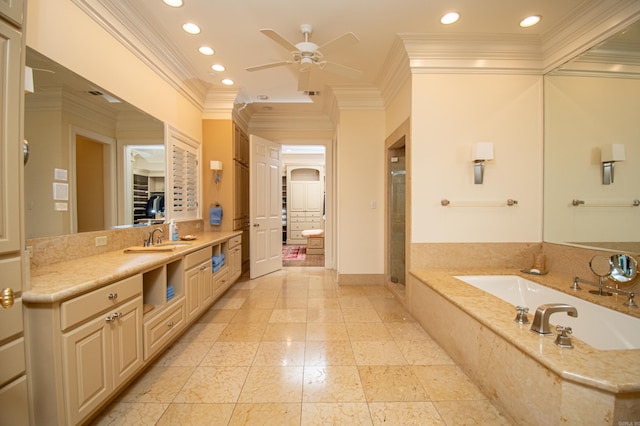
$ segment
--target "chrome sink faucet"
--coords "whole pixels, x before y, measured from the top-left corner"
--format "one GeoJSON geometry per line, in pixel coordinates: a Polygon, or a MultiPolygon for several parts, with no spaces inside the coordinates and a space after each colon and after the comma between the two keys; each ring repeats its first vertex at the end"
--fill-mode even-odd
{"type": "Polygon", "coordinates": [[[552,334],[549,323],[549,319],[552,314],[558,312],[565,312],[570,316],[577,317],[578,313],[576,308],[570,305],[562,303],[554,303],[550,304],[544,304],[539,306],[536,310],[533,322],[531,327],[531,331],[542,335],[552,334]]]}
{"type": "MultiPolygon", "coordinates": [[[[162,228],[156,228],[150,232],[149,235],[148,239],[144,241],[144,246],[146,247],[153,246],[154,244],[154,235],[156,231],[159,231],[162,235],[164,232],[162,228]]],[[[162,242],[161,236],[158,236],[157,239],[156,243],[159,244],[162,242]]]]}

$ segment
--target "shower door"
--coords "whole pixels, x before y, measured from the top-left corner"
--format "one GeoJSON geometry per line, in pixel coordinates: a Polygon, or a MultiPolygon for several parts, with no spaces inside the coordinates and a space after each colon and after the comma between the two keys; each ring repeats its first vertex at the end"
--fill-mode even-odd
{"type": "Polygon", "coordinates": [[[388,249],[389,263],[389,280],[394,283],[405,284],[405,242],[406,238],[405,215],[406,176],[405,163],[405,149],[403,145],[401,148],[396,148],[388,150],[389,156],[389,204],[388,209],[389,227],[388,249]]]}

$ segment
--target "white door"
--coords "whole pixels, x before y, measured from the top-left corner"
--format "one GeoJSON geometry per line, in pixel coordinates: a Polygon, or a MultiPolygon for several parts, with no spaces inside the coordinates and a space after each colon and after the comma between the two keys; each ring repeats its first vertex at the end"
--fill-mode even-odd
{"type": "Polygon", "coordinates": [[[281,149],[280,145],[255,135],[250,135],[250,217],[251,221],[250,236],[250,275],[251,279],[282,269],[282,228],[281,149]]]}

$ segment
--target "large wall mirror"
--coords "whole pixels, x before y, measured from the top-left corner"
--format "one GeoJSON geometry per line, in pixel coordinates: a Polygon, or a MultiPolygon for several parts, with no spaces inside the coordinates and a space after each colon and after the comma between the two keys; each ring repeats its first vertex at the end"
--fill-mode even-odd
{"type": "Polygon", "coordinates": [[[33,76],[33,93],[26,93],[24,121],[25,136],[29,149],[29,157],[24,169],[25,195],[25,226],[27,238],[43,237],[163,222],[166,164],[164,124],[28,47],[25,61],[33,76]]]}
{"type": "Polygon", "coordinates": [[[544,80],[545,103],[544,202],[544,241],[615,250],[640,254],[640,186],[640,68],[640,25],[639,21],[548,74],[544,80]],[[607,160],[613,149],[615,156],[613,181],[605,185],[603,159],[607,160]]]}

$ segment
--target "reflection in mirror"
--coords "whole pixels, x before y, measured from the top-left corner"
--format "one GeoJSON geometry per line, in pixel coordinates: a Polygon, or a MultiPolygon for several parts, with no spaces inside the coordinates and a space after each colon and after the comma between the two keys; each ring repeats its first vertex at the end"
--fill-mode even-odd
{"type": "Polygon", "coordinates": [[[151,197],[158,198],[160,192],[164,192],[165,160],[163,123],[144,113],[32,49],[27,48],[26,65],[33,69],[34,91],[25,95],[24,133],[30,149],[30,156],[24,170],[25,202],[25,226],[27,238],[53,236],[79,232],[94,231],[132,225],[139,219],[162,220],[164,211],[154,212],[150,218],[145,210],[143,218],[137,208],[144,196],[145,207],[151,197]],[[134,189],[134,174],[147,179],[147,193],[134,189]]]}
{"type": "Polygon", "coordinates": [[[589,263],[590,268],[595,275],[599,277],[606,277],[610,275],[611,270],[611,266],[609,262],[609,258],[603,255],[596,255],[592,257],[589,263]]]}
{"type": "Polygon", "coordinates": [[[640,128],[637,123],[640,109],[640,23],[636,23],[545,76],[544,81],[545,134],[544,161],[544,241],[608,249],[618,252],[640,253],[640,227],[622,225],[636,223],[640,210],[633,202],[638,196],[637,184],[640,180],[640,128]],[[627,160],[616,164],[615,182],[609,185],[602,185],[601,148],[611,144],[624,144],[627,160]],[[585,201],[573,206],[573,199],[585,201]]]}
{"type": "MultiPolygon", "coordinates": [[[[610,257],[611,272],[609,278],[617,283],[628,286],[636,280],[637,276],[637,261],[631,256],[624,254],[615,254],[610,257]]],[[[618,287],[622,287],[619,284],[618,287]]]]}

